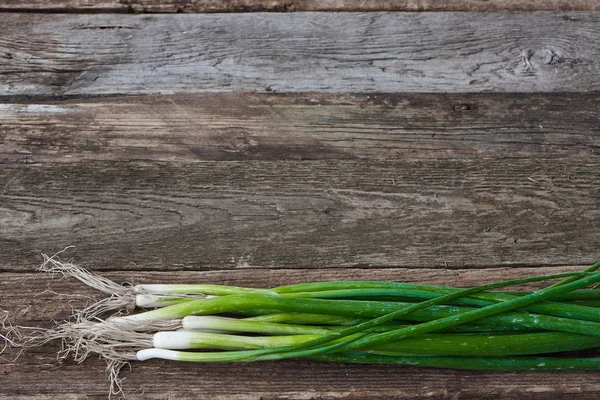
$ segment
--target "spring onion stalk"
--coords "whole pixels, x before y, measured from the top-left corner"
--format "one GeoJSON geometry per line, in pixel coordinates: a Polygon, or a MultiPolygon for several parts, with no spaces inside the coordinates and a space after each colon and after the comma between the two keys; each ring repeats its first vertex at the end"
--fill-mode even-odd
{"type": "MultiPolygon", "coordinates": [[[[600,290],[594,289],[581,289],[558,296],[555,300],[563,302],[582,301],[596,301],[600,300],[600,290]]],[[[532,292],[520,292],[508,291],[504,293],[520,296],[526,295],[532,292]]]]}
{"type": "MultiPolygon", "coordinates": [[[[600,358],[545,357],[541,356],[535,357],[470,357],[422,357],[416,356],[410,357],[404,356],[396,357],[363,353],[335,353],[337,354],[314,355],[305,358],[310,360],[319,361],[366,364],[396,364],[421,367],[445,368],[467,370],[514,371],[574,370],[600,370],[600,358]]],[[[181,361],[193,361],[193,353],[162,350],[164,352],[172,352],[168,354],[160,354],[166,358],[181,361]]]]}
{"type": "MultiPolygon", "coordinates": [[[[509,371],[577,370],[600,370],[600,358],[594,358],[532,357],[522,356],[508,357],[454,357],[442,356],[438,357],[426,356],[398,356],[398,357],[356,352],[354,353],[341,353],[314,355],[303,357],[310,360],[319,361],[366,364],[397,364],[411,366],[470,370],[509,371]]],[[[188,362],[217,362],[222,361],[219,353],[200,353],[152,348],[137,352],[137,360],[144,361],[155,358],[168,360],[188,362]]]]}
{"type": "MultiPolygon", "coordinates": [[[[372,281],[335,281],[333,282],[322,282],[304,283],[277,287],[272,290],[280,294],[290,294],[302,292],[312,292],[351,289],[349,290],[362,289],[372,289],[377,288],[384,289],[431,290],[442,289],[461,290],[459,289],[442,286],[417,284],[413,283],[372,281]]],[[[564,274],[566,278],[548,287],[554,287],[573,282],[580,278],[579,272],[572,275],[564,274]]],[[[592,273],[600,268],[600,261],[583,270],[581,273],[592,273]]],[[[573,291],[563,294],[563,296],[569,296],[569,294],[578,291],[573,291]]],[[[482,293],[476,293],[477,296],[482,293]]],[[[561,294],[556,297],[560,298],[561,294]]],[[[589,290],[586,292],[594,292],[589,290]]]]}
{"type": "MultiPolygon", "coordinates": [[[[276,287],[271,290],[280,294],[289,293],[308,292],[329,290],[350,289],[370,289],[377,288],[400,289],[416,289],[439,288],[453,288],[444,286],[428,285],[411,283],[397,282],[371,281],[328,281],[326,282],[321,282],[303,283],[276,287]]],[[[578,279],[582,274],[595,272],[600,266],[600,262],[598,262],[580,272],[560,274],[566,278],[551,286],[552,287],[572,282],[578,279]]],[[[530,295],[531,292],[524,292],[530,295]]],[[[556,279],[560,277],[555,275],[556,279]]]]}
{"type": "Polygon", "coordinates": [[[363,321],[356,318],[322,314],[298,313],[282,313],[274,312],[274,313],[243,318],[247,321],[257,321],[279,323],[289,323],[293,322],[301,324],[312,325],[354,325],[363,321]]]}
{"type": "MultiPolygon", "coordinates": [[[[300,297],[323,298],[358,299],[369,298],[373,300],[411,302],[432,298],[436,295],[447,294],[461,289],[441,286],[425,285],[421,288],[415,288],[395,287],[404,284],[393,282],[380,282],[372,287],[364,287],[360,289],[343,289],[356,282],[363,283],[367,281],[341,281],[334,284],[343,283],[343,288],[319,291],[283,293],[277,295],[291,298],[300,297]]],[[[136,306],[142,308],[156,308],[204,297],[209,298],[214,296],[210,295],[177,293],[168,295],[150,294],[136,294],[136,306]]],[[[480,306],[486,303],[510,300],[510,296],[519,297],[533,293],[528,291],[484,291],[484,292],[455,300],[452,304],[480,306]]],[[[589,305],[596,308],[600,302],[600,290],[584,290],[570,292],[557,297],[555,302],[545,302],[550,303],[589,305]]]]}
{"type": "MultiPolygon", "coordinates": [[[[354,297],[359,297],[408,295],[416,298],[425,299],[435,298],[445,294],[455,293],[461,289],[445,288],[428,288],[426,289],[400,290],[392,289],[344,289],[334,290],[292,293],[291,295],[283,294],[283,297],[304,298],[335,299],[354,297]]],[[[551,302],[543,302],[545,303],[534,304],[525,308],[526,311],[542,314],[570,318],[584,319],[586,320],[600,322],[600,310],[590,307],[580,305],[551,302]]],[[[487,306],[499,302],[511,300],[521,297],[508,294],[498,293],[478,293],[471,296],[457,299],[458,303],[473,306],[487,306]]]]}
{"type": "MultiPolygon", "coordinates": [[[[458,356],[462,357],[527,355],[588,349],[600,346],[600,338],[596,337],[553,332],[512,335],[452,334],[430,334],[409,338],[395,342],[384,343],[367,349],[371,354],[390,355],[399,355],[458,356]]],[[[270,348],[281,346],[292,346],[319,338],[321,335],[295,335],[258,337],[224,334],[201,333],[186,330],[175,332],[159,332],[153,335],[153,348],[174,350],[199,349],[236,350],[270,348]]]]}
{"type": "MultiPolygon", "coordinates": [[[[330,333],[344,329],[344,326],[324,326],[306,325],[266,322],[259,320],[240,319],[215,316],[190,316],[182,318],[182,329],[189,331],[218,332],[233,332],[260,333],[272,335],[283,334],[325,334],[330,333]]],[[[508,329],[503,329],[503,327],[498,327],[470,325],[462,325],[453,330],[449,329],[444,332],[452,331],[456,333],[493,332],[497,333],[518,331],[516,328],[508,329]]],[[[397,329],[402,326],[413,325],[415,323],[405,322],[393,322],[366,329],[364,333],[385,332],[397,329]]],[[[352,320],[357,324],[366,320],[352,320]]],[[[519,333],[524,333],[521,328],[519,333]]]]}
{"type": "Polygon", "coordinates": [[[183,328],[192,330],[197,329],[209,329],[236,332],[256,333],[277,334],[326,334],[332,331],[329,329],[293,324],[286,324],[256,321],[248,321],[215,316],[189,316],[183,318],[182,323],[183,328]]]}
{"type": "Polygon", "coordinates": [[[135,299],[137,307],[142,308],[159,308],[191,301],[199,297],[190,297],[168,296],[164,295],[142,294],[138,294],[135,299]]]}
{"type": "Polygon", "coordinates": [[[313,335],[304,334],[300,335],[271,336],[247,336],[198,332],[184,330],[175,332],[159,332],[153,335],[153,347],[159,349],[168,349],[172,350],[187,349],[239,350],[244,349],[256,349],[295,345],[321,336],[317,334],[313,335]]]}
{"type": "Polygon", "coordinates": [[[143,294],[159,294],[163,295],[186,294],[194,294],[213,295],[220,296],[238,294],[260,294],[273,295],[277,293],[269,289],[252,288],[248,288],[233,286],[202,284],[141,284],[134,286],[134,290],[138,293],[143,294]]]}
{"type": "Polygon", "coordinates": [[[573,304],[585,306],[590,307],[599,308],[600,306],[600,301],[586,300],[582,300],[584,301],[579,301],[573,302],[573,304]]]}
{"type": "MultiPolygon", "coordinates": [[[[271,335],[314,334],[328,334],[345,328],[342,326],[323,326],[291,324],[267,322],[244,319],[229,318],[217,316],[190,316],[182,318],[182,329],[186,331],[193,331],[212,332],[219,331],[224,333],[229,332],[259,333],[271,335]]],[[[366,333],[381,332],[386,332],[407,324],[399,324],[395,323],[383,325],[365,330],[366,333]]]]}
{"type": "MultiPolygon", "coordinates": [[[[143,308],[152,306],[147,299],[158,299],[166,301],[155,305],[160,308],[169,305],[166,300],[172,300],[173,303],[191,300],[200,296],[211,297],[213,293],[238,294],[277,294],[283,297],[343,298],[354,298],[362,296],[375,297],[378,293],[369,293],[378,290],[387,290],[378,295],[415,300],[432,297],[432,293],[443,294],[459,290],[455,288],[443,286],[411,284],[396,282],[352,281],[341,281],[337,282],[320,282],[319,285],[324,285],[322,290],[313,290],[288,292],[284,291],[279,292],[277,288],[268,290],[249,288],[227,287],[223,290],[212,290],[206,289],[204,293],[202,291],[206,286],[213,287],[218,285],[168,285],[176,288],[169,289],[169,293],[154,294],[159,292],[148,291],[145,287],[155,287],[159,288],[166,285],[138,285],[134,287],[134,291],[144,293],[136,295],[136,305],[143,308]],[[185,291],[189,286],[197,288],[189,292],[185,291]]],[[[482,303],[475,300],[480,299],[491,301],[506,301],[509,295],[519,297],[533,293],[526,291],[485,291],[460,300],[465,304],[477,305],[482,303]]],[[[557,297],[556,302],[562,302],[593,300],[600,300],[600,290],[578,290],[557,297]]]]}
{"type": "MultiPolygon", "coordinates": [[[[552,285],[549,287],[555,287],[564,285],[573,282],[577,279],[575,276],[570,276],[572,277],[568,277],[563,280],[552,285]]],[[[582,272],[584,272],[588,273],[597,271],[600,267],[600,262],[598,262],[583,270],[582,272]]]]}
{"type": "MultiPolygon", "coordinates": [[[[326,327],[331,325],[340,327],[355,325],[367,321],[364,319],[338,316],[323,314],[289,313],[276,313],[243,318],[244,320],[251,321],[259,321],[281,323],[294,323],[310,325],[320,325],[326,327]]],[[[530,333],[536,330],[533,328],[525,328],[518,326],[509,325],[487,324],[480,323],[478,324],[466,324],[445,330],[444,332],[459,333],[494,332],[530,333]]],[[[396,321],[389,322],[389,326],[383,325],[389,329],[405,325],[411,325],[415,322],[407,321],[396,321]]]]}

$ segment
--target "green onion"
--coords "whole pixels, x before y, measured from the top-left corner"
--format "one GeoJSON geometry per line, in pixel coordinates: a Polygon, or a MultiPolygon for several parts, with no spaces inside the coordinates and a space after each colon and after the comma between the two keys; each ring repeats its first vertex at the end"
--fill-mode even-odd
{"type": "Polygon", "coordinates": [[[159,284],[121,285],[70,264],[62,263],[54,257],[46,257],[42,270],[74,277],[110,296],[75,313],[76,321],[64,323],[51,330],[33,328],[29,335],[17,334],[17,328],[8,328],[2,335],[10,345],[27,348],[57,339],[63,340],[64,353],[73,353],[76,361],[83,361],[89,354],[98,354],[108,360],[112,383],[118,387],[118,370],[126,361],[156,358],[194,362],[242,362],[299,358],[317,361],[374,364],[382,363],[443,368],[508,371],[569,369],[600,370],[600,357],[564,357],[556,353],[600,347],[600,291],[583,288],[600,282],[599,262],[578,273],[565,273],[497,282],[466,289],[413,283],[369,281],[314,282],[267,288],[253,288],[208,284],[159,284]],[[558,283],[536,291],[498,291],[513,285],[545,281],[551,279],[563,279],[558,283]],[[150,311],[130,313],[136,305],[150,311]]]}
{"type": "MultiPolygon", "coordinates": [[[[427,322],[413,326],[404,327],[390,332],[350,338],[344,343],[326,344],[332,341],[358,333],[368,328],[388,322],[399,316],[413,312],[441,302],[484,290],[529,282],[567,276],[562,274],[540,277],[528,278],[484,285],[450,294],[409,306],[339,332],[295,346],[290,346],[272,349],[231,352],[222,352],[218,354],[195,353],[183,355],[187,361],[205,362],[210,361],[241,361],[268,360],[299,357],[323,353],[333,350],[338,350],[344,347],[350,349],[370,346],[388,341],[397,340],[420,334],[428,333],[484,318],[549,299],[558,294],[578,289],[600,281],[600,274],[595,274],[561,286],[543,289],[535,293],[512,300],[478,309],[467,311],[433,321],[427,322]]],[[[148,353],[144,350],[137,356],[143,358],[148,357],[148,353]]],[[[194,302],[169,307],[188,306],[194,302]]],[[[196,311],[192,305],[190,315],[196,311]]],[[[154,312],[150,310],[146,315],[154,312]]],[[[600,336],[599,331],[594,332],[600,336]]],[[[168,354],[163,352],[157,354],[168,354]]]]}

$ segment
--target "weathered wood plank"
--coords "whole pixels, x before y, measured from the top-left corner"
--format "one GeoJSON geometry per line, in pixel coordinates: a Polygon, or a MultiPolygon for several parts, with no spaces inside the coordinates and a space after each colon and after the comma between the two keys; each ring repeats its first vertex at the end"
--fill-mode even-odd
{"type": "Polygon", "coordinates": [[[291,95],[236,93],[110,98],[46,103],[0,104],[0,162],[61,162],[150,160],[159,161],[356,159],[383,160],[395,159],[502,158],[585,158],[600,154],[600,94],[473,94],[469,95],[391,94],[372,94],[336,95],[312,93],[291,95]]]}
{"type": "Polygon", "coordinates": [[[558,91],[579,92],[599,90],[600,83],[600,15],[592,13],[418,13],[287,13],[277,14],[251,13],[250,14],[140,15],[12,14],[0,27],[0,96],[75,96],[248,90],[290,92],[308,91],[327,92],[470,92],[495,91],[544,92],[558,91]]]}
{"type": "Polygon", "coordinates": [[[379,266],[430,266],[447,264],[457,266],[589,264],[595,260],[594,250],[600,239],[600,158],[586,160],[566,159],[377,161],[345,160],[292,162],[288,161],[173,163],[118,162],[52,165],[5,164],[0,171],[0,244],[3,270],[20,270],[39,261],[39,254],[75,245],[88,256],[93,268],[203,269],[260,266],[300,267],[379,266]]]}
{"type": "MultiPolygon", "coordinates": [[[[280,362],[198,365],[158,361],[132,363],[132,371],[125,371],[125,388],[132,399],[288,399],[312,398],[319,399],[482,399],[547,399],[549,395],[557,399],[596,399],[600,390],[595,372],[565,371],[552,373],[534,372],[507,373],[458,371],[390,366],[371,366],[327,364],[291,360],[280,362]]],[[[135,277],[139,282],[188,282],[192,281],[244,285],[263,287],[288,283],[330,279],[376,279],[414,281],[428,283],[469,285],[503,279],[557,272],[579,270],[580,266],[551,268],[496,268],[481,270],[412,269],[238,270],[202,272],[155,273],[113,272],[105,275],[116,280],[130,280],[135,277]]],[[[56,365],[57,344],[51,344],[24,355],[16,361],[0,363],[0,373],[3,378],[0,393],[2,399],[48,399],[60,397],[65,399],[106,398],[107,384],[101,360],[90,359],[79,365],[69,362],[60,366],[56,365]]],[[[68,318],[72,306],[82,305],[93,292],[72,280],[51,280],[45,276],[3,273],[0,282],[0,304],[13,315],[13,322],[27,325],[50,326],[52,320],[68,318]],[[56,294],[44,290],[70,294],[58,303],[56,294]]]]}
{"type": "Polygon", "coordinates": [[[208,12],[305,11],[479,11],[600,11],[600,4],[594,0],[530,0],[526,1],[512,0],[341,0],[168,0],[129,0],[125,1],[111,0],[4,0],[0,5],[0,10],[9,11],[65,11],[74,12],[99,11],[122,12],[208,12]]]}

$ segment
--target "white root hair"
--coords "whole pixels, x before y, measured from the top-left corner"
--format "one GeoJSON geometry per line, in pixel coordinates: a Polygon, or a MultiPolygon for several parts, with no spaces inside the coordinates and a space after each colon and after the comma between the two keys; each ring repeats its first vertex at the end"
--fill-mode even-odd
{"type": "Polygon", "coordinates": [[[162,320],[138,320],[116,319],[112,320],[108,318],[104,323],[110,324],[122,330],[126,331],[151,332],[175,330],[183,327],[182,319],[162,320]]]}
{"type": "MultiPolygon", "coordinates": [[[[111,312],[116,316],[133,311],[136,306],[136,295],[146,294],[144,290],[129,284],[121,284],[93,273],[70,262],[62,262],[58,256],[70,247],[50,256],[43,254],[44,260],[38,271],[74,278],[91,287],[110,296],[89,305],[82,309],[73,311],[73,321],[65,321],[52,328],[45,328],[16,325],[10,322],[8,312],[0,311],[0,355],[10,348],[17,349],[15,360],[25,351],[31,348],[39,347],[56,340],[61,341],[61,348],[56,359],[60,362],[71,356],[79,364],[92,355],[97,355],[107,361],[107,372],[110,383],[109,397],[123,395],[121,372],[123,367],[129,365],[129,361],[137,359],[136,354],[138,350],[153,347],[153,333],[159,331],[170,331],[182,328],[182,320],[132,321],[123,319],[103,320],[99,318],[111,312]]],[[[204,298],[202,294],[182,295],[176,297],[204,298]]],[[[156,297],[160,298],[161,294],[157,292],[156,297]]],[[[173,294],[166,294],[168,298],[173,294]]]]}
{"type": "MultiPolygon", "coordinates": [[[[120,284],[109,279],[93,273],[86,269],[78,266],[70,262],[62,262],[57,256],[67,249],[50,256],[43,254],[44,260],[38,271],[75,278],[86,285],[109,295],[109,297],[100,300],[88,305],[84,309],[74,310],[74,317],[78,320],[92,320],[111,312],[117,315],[131,313],[136,307],[137,296],[146,295],[158,300],[162,297],[173,298],[183,298],[198,299],[210,297],[202,294],[179,294],[147,293],[143,286],[135,286],[131,284],[120,284]]],[[[150,308],[159,307],[159,305],[150,305],[150,308]]]]}
{"type": "Polygon", "coordinates": [[[54,274],[59,274],[65,277],[72,277],[91,287],[111,296],[110,297],[100,300],[82,309],[75,312],[76,319],[87,320],[96,318],[110,312],[125,313],[133,311],[136,305],[136,294],[133,286],[129,285],[123,285],[101,276],[94,274],[86,269],[73,264],[69,262],[62,262],[57,256],[67,249],[50,256],[43,254],[44,260],[38,271],[54,274]]]}
{"type": "Polygon", "coordinates": [[[43,272],[54,273],[58,273],[64,276],[75,278],[87,285],[107,294],[125,294],[131,290],[131,289],[106,278],[94,274],[83,268],[68,262],[64,263],[58,259],[58,255],[65,251],[66,249],[57,253],[50,257],[43,253],[44,261],[39,270],[43,272]]]}
{"type": "Polygon", "coordinates": [[[52,341],[58,340],[62,341],[62,349],[58,355],[58,360],[62,361],[71,355],[76,362],[82,362],[92,354],[96,354],[106,359],[127,360],[135,359],[135,351],[143,348],[152,347],[152,333],[145,333],[122,329],[120,325],[104,321],[99,322],[89,321],[80,321],[76,322],[64,322],[50,329],[36,327],[18,326],[11,327],[13,337],[7,340],[12,347],[19,348],[23,351],[31,348],[40,347],[52,341]]]}
{"type": "Polygon", "coordinates": [[[63,339],[63,358],[72,353],[75,361],[80,363],[92,355],[97,355],[107,361],[106,373],[109,381],[109,399],[115,396],[120,396],[124,394],[122,383],[123,379],[120,374],[123,367],[129,365],[129,361],[136,360],[136,352],[143,348],[151,348],[153,344],[153,333],[141,333],[130,330],[123,330],[118,325],[107,322],[80,321],[63,329],[68,334],[72,334],[71,338],[63,339]]]}
{"type": "Polygon", "coordinates": [[[124,395],[124,392],[122,384],[124,379],[121,375],[121,371],[123,367],[127,366],[131,369],[130,363],[128,361],[118,360],[108,360],[106,370],[110,384],[109,392],[108,397],[109,400],[114,396],[119,396],[124,395]]]}
{"type": "MultiPolygon", "coordinates": [[[[4,344],[0,350],[0,355],[4,354],[9,348],[14,348],[18,347],[18,344],[22,337],[18,329],[10,322],[9,317],[9,311],[1,310],[2,317],[0,317],[0,327],[2,332],[0,332],[0,337],[4,342],[4,344]]],[[[15,361],[19,357],[23,350],[19,350],[13,361],[15,361]]],[[[1,360],[6,360],[6,358],[0,357],[1,360]]]]}
{"type": "MultiPolygon", "coordinates": [[[[64,322],[48,329],[44,328],[11,325],[7,323],[7,315],[0,320],[3,330],[7,334],[0,335],[6,342],[2,351],[6,350],[8,346],[18,349],[17,359],[25,351],[32,348],[42,346],[52,341],[60,340],[62,347],[56,356],[59,363],[70,357],[79,364],[91,356],[97,355],[106,360],[107,364],[106,370],[110,384],[109,397],[123,395],[122,381],[120,370],[132,360],[136,360],[136,352],[142,349],[153,347],[153,333],[141,332],[131,329],[126,324],[103,321],[80,320],[76,322],[64,322]]],[[[171,322],[171,326],[181,326],[180,320],[179,323],[171,322]]],[[[155,327],[170,326],[167,324],[156,324],[155,327]]],[[[150,324],[146,323],[146,328],[150,329],[150,324]]]]}

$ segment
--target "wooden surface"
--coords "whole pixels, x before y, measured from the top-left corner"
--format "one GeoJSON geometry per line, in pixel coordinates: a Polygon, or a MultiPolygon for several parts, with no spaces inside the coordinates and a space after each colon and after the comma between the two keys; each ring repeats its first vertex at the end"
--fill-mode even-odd
{"type": "MultiPolygon", "coordinates": [[[[75,244],[63,257],[119,281],[220,283],[262,287],[306,281],[349,279],[380,279],[466,286],[513,277],[578,270],[600,259],[600,138],[599,13],[274,13],[171,15],[114,15],[106,11],[132,11],[349,10],[596,10],[595,1],[414,1],[409,2],[307,1],[57,1],[3,1],[0,10],[36,11],[40,13],[0,12],[0,309],[9,311],[15,324],[48,326],[68,317],[72,306],[82,306],[95,293],[70,280],[53,280],[35,273],[44,253],[53,253],[75,244]],[[85,15],[43,11],[94,11],[85,15]]],[[[194,365],[154,361],[136,364],[126,373],[125,387],[132,399],[549,399],[598,399],[598,372],[523,373],[476,372],[377,366],[339,365],[292,361],[245,364],[194,365]]],[[[105,399],[108,388],[101,360],[56,365],[57,343],[14,359],[12,349],[0,365],[0,399],[105,399]]]]}
{"type": "Polygon", "coordinates": [[[437,92],[586,92],[600,89],[600,14],[589,13],[341,13],[332,18],[330,13],[251,13],[247,14],[137,15],[13,14],[0,28],[0,92],[5,96],[41,97],[174,93],[246,90],[264,92],[437,92]]]}
{"type": "Polygon", "coordinates": [[[3,0],[0,4],[0,10],[15,11],[91,12],[163,12],[167,13],[180,12],[228,12],[271,11],[281,12],[304,11],[596,11],[600,10],[600,3],[595,0],[424,0],[225,0],[96,0],[3,0]]]}
{"type": "Polygon", "coordinates": [[[131,160],[193,162],[203,161],[352,160],[358,159],[387,161],[507,159],[559,158],[584,160],[600,154],[600,98],[599,94],[476,94],[472,95],[392,94],[321,94],[317,93],[285,94],[222,93],[213,94],[101,98],[63,101],[0,104],[0,112],[4,133],[0,133],[0,162],[59,163],[71,164],[86,161],[127,161],[131,160]]]}

